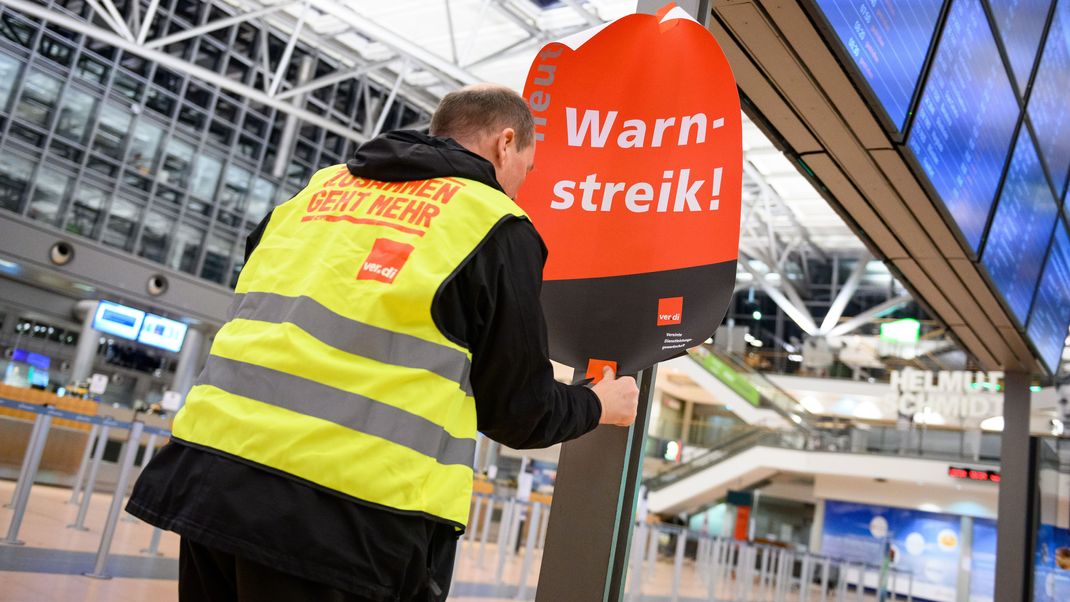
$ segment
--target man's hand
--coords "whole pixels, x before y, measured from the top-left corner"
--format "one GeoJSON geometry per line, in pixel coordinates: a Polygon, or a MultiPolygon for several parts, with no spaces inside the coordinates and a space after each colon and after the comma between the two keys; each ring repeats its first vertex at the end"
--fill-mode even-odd
{"type": "Polygon", "coordinates": [[[635,421],[638,401],[638,390],[635,379],[631,377],[616,378],[613,369],[607,366],[603,370],[603,379],[591,388],[596,394],[601,402],[602,412],[599,424],[608,424],[618,426],[629,426],[635,421]]]}

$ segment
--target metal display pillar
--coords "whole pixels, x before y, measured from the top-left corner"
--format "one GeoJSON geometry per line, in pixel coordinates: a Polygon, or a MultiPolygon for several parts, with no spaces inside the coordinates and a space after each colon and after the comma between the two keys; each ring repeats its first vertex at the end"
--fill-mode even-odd
{"type": "Polygon", "coordinates": [[[92,372],[94,363],[99,346],[100,333],[92,327],[98,305],[98,301],[79,301],[75,307],[75,313],[80,314],[82,325],[68,380],[71,384],[87,382],[92,372]]]}
{"type": "Polygon", "coordinates": [[[204,334],[195,328],[189,328],[180,350],[172,384],[172,389],[180,394],[184,400],[186,395],[192,387],[203,363],[202,358],[202,350],[204,339],[204,334]]]}
{"type": "Polygon", "coordinates": [[[656,366],[639,373],[639,401],[636,419],[630,428],[602,425],[587,435],[563,444],[560,455],[553,507],[550,516],[547,537],[536,597],[536,602],[568,602],[619,601],[623,598],[631,535],[642,472],[642,460],[656,372],[656,366]]]}
{"type": "Polygon", "coordinates": [[[1005,375],[1004,398],[1004,423],[1001,446],[1001,481],[999,485],[996,570],[994,602],[1019,602],[1033,599],[1033,566],[1037,511],[1037,461],[1036,446],[1030,435],[1031,396],[1029,374],[1008,371],[1005,375]]]}

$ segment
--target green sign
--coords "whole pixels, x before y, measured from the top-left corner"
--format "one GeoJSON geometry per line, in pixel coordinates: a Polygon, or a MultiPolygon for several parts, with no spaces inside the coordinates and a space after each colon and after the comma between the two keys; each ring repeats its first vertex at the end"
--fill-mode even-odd
{"type": "Polygon", "coordinates": [[[711,353],[692,353],[691,357],[726,385],[754,406],[760,406],[760,393],[750,382],[747,378],[739,373],[730,366],[711,353]]]}
{"type": "Polygon", "coordinates": [[[914,319],[903,319],[881,324],[880,331],[880,338],[885,341],[902,344],[916,344],[920,338],[920,332],[921,326],[919,321],[914,319]]]}

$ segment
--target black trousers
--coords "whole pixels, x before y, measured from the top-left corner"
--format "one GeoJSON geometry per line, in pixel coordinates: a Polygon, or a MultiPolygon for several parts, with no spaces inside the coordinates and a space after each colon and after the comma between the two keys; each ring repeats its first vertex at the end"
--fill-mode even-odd
{"type": "Polygon", "coordinates": [[[179,590],[179,602],[372,602],[365,598],[255,563],[182,538],[180,547],[179,590]]]}

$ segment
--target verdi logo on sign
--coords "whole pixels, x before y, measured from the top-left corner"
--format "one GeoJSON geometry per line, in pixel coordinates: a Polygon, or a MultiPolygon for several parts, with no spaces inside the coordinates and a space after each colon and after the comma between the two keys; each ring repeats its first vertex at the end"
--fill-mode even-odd
{"type": "Polygon", "coordinates": [[[1002,414],[1003,397],[1001,384],[1004,374],[999,372],[942,371],[938,372],[918,370],[907,368],[891,374],[891,397],[900,414],[908,416],[927,411],[949,418],[982,418],[1002,414]]]}
{"type": "Polygon", "coordinates": [[[738,249],[742,171],[741,118],[737,88],[725,56],[709,32],[680,9],[671,4],[655,15],[635,14],[542,48],[529,71],[524,94],[536,119],[537,163],[517,198],[545,240],[549,253],[544,273],[543,303],[550,331],[551,357],[574,367],[585,368],[592,359],[617,361],[622,373],[633,373],[657,362],[683,354],[709,337],[722,319],[732,293],[738,249]]]}

